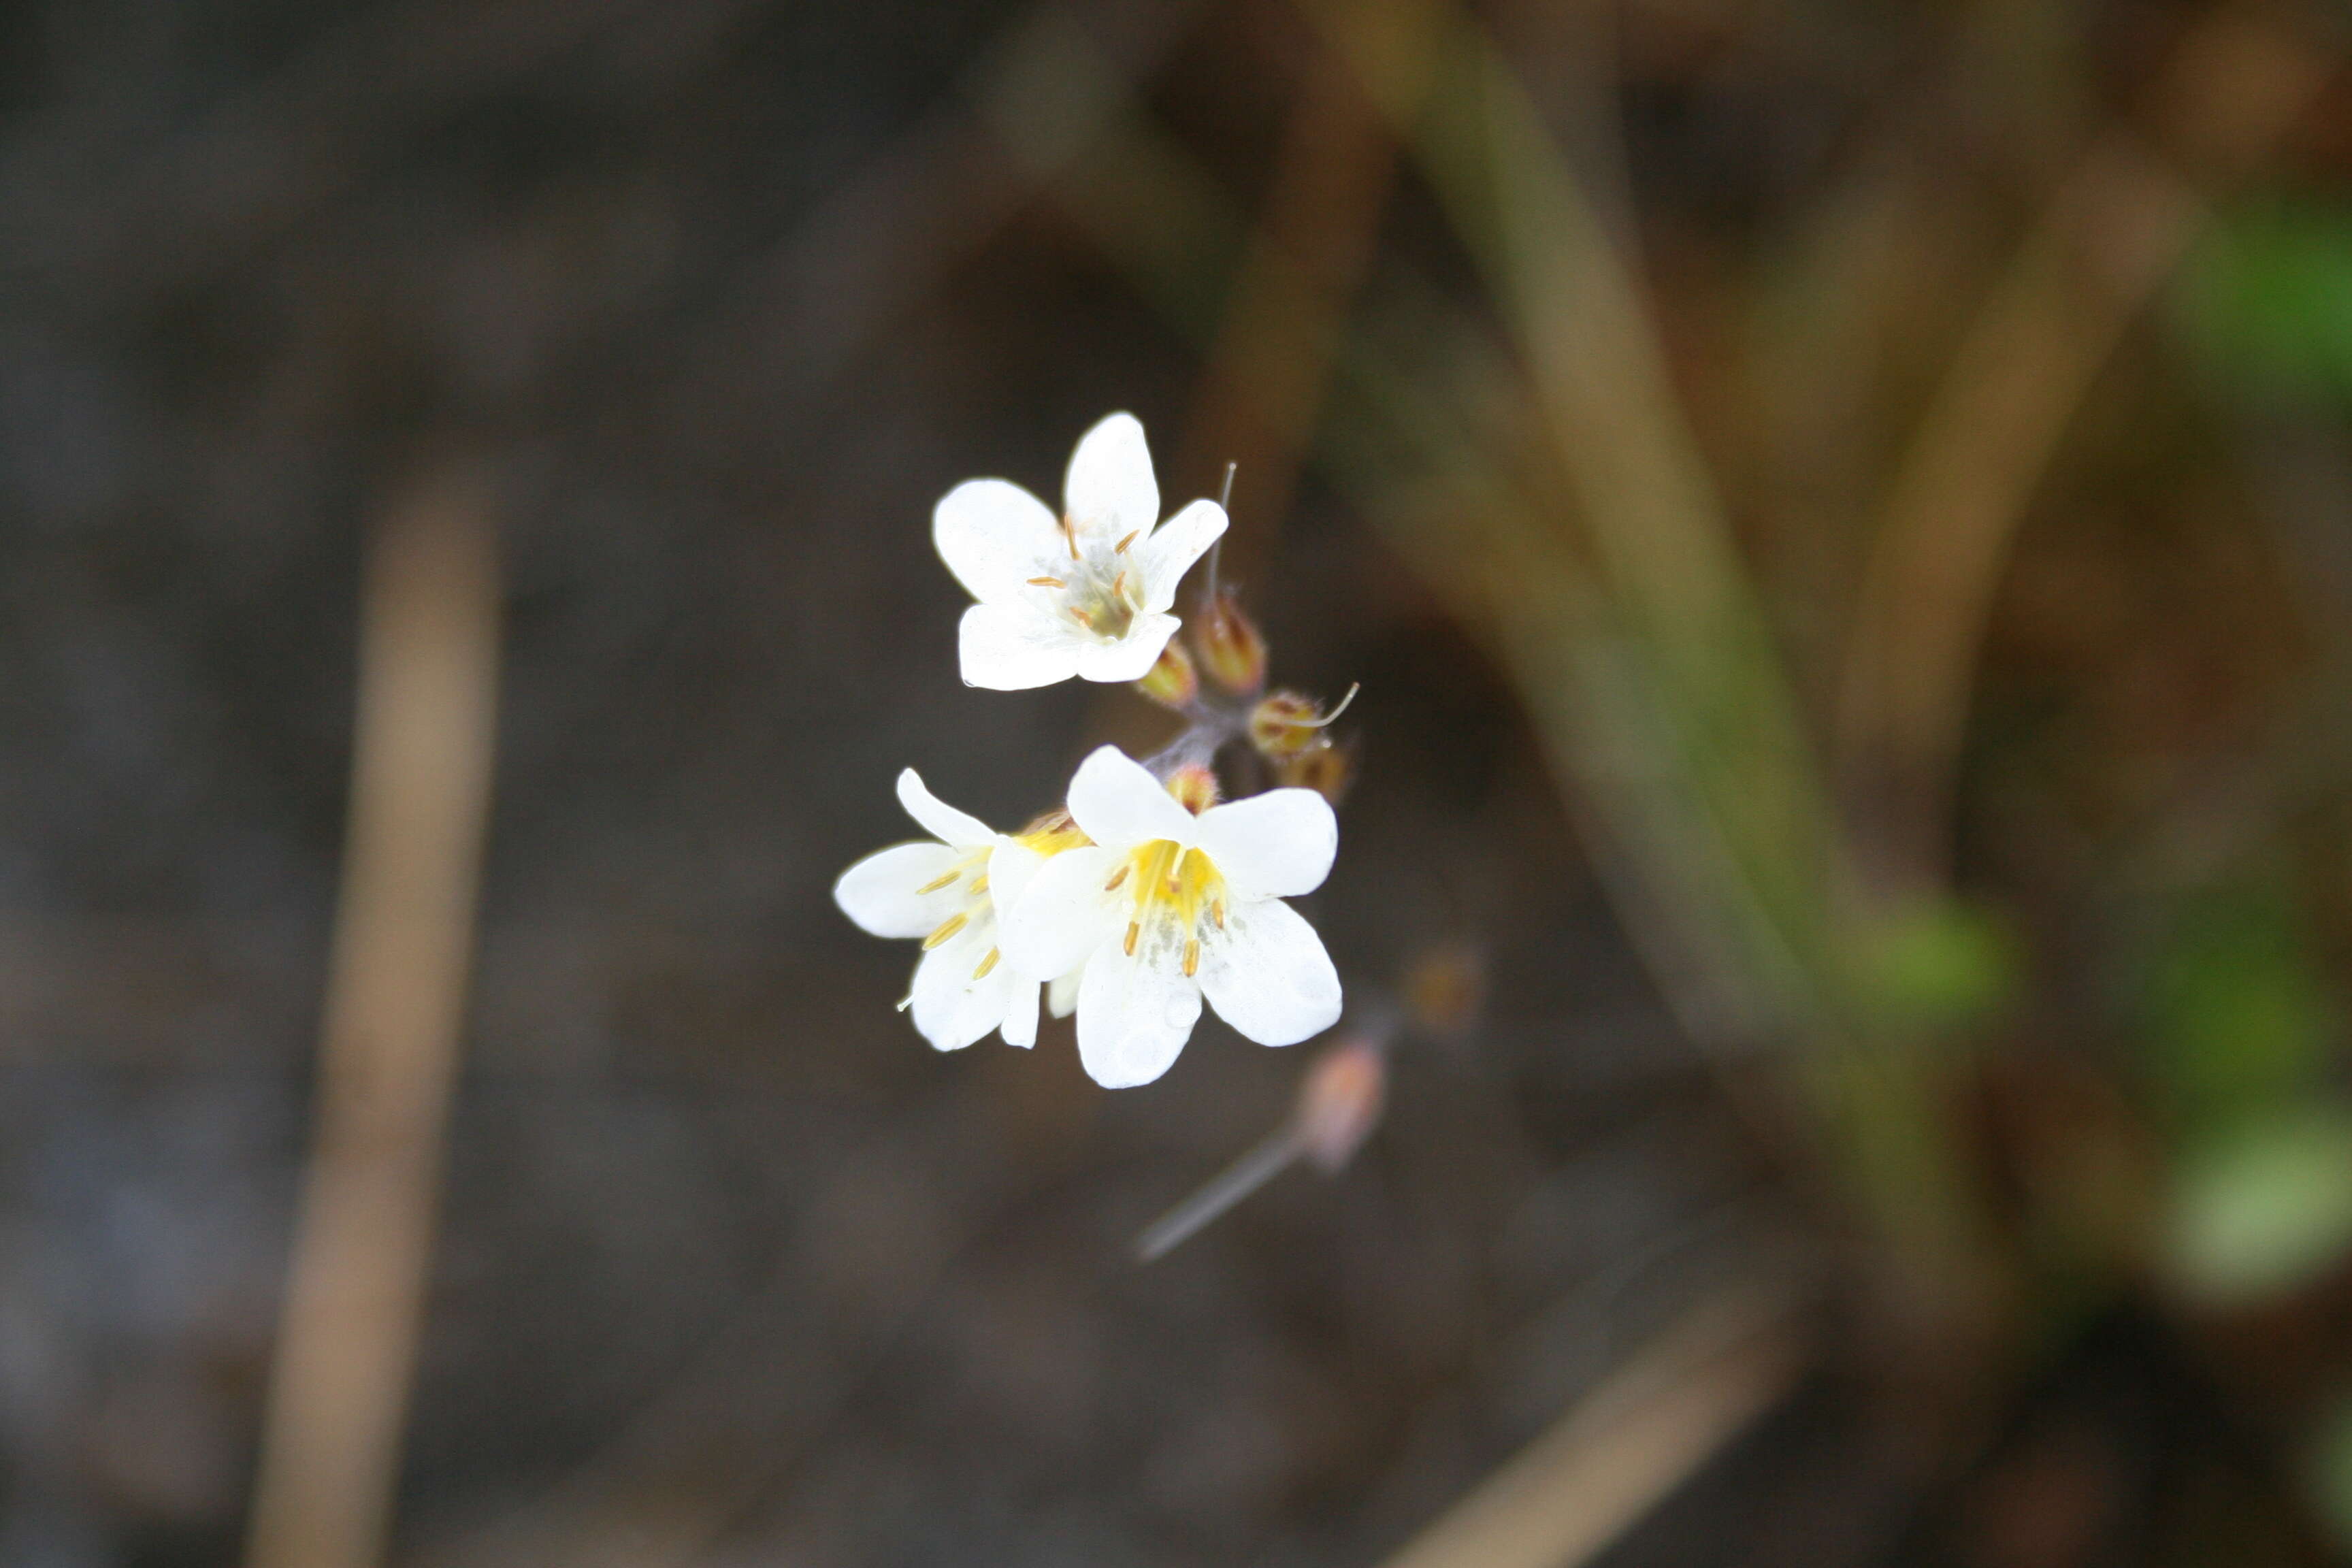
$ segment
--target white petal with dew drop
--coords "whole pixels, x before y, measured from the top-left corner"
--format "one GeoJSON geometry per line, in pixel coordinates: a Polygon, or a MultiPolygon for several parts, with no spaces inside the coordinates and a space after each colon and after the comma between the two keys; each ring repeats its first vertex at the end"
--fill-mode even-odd
{"type": "Polygon", "coordinates": [[[1034,1047],[1038,1029],[1040,984],[1015,973],[1007,987],[1006,1007],[1000,1031],[1006,1045],[1024,1048],[1034,1047]]]}
{"type": "Polygon", "coordinates": [[[1077,1040],[1082,1065],[1099,1085],[1110,1089],[1140,1086],[1161,1077],[1181,1051],[1198,1019],[1202,999],[1197,984],[1186,977],[1165,947],[1146,949],[1130,957],[1116,944],[1106,947],[1088,963],[1081,984],[1077,1012],[1077,1040]]]}
{"type": "Polygon", "coordinates": [[[1228,912],[1225,929],[1204,941],[1198,979],[1212,1006],[1235,1031],[1262,1045],[1283,1046],[1304,1040],[1330,1026],[1340,1016],[1342,1000],[1339,978],[1318,936],[1303,916],[1276,900],[1236,903],[1228,912]]]}
{"type": "Polygon", "coordinates": [[[1176,617],[1163,614],[1139,614],[1134,617],[1126,635],[1112,642],[1086,641],[1078,646],[1076,670],[1083,679],[1113,684],[1141,679],[1151,668],[1180,623],[1176,617]]]}
{"type": "Polygon", "coordinates": [[[1099,845],[1120,848],[1160,839],[1172,839],[1189,846],[1195,825],[1193,816],[1171,797],[1160,779],[1113,746],[1103,746],[1084,759],[1072,779],[1067,796],[1068,808],[1076,825],[1099,845]]]}
{"type": "Polygon", "coordinates": [[[914,977],[912,1016],[917,1029],[933,1047],[943,1051],[963,1048],[998,1028],[1004,1019],[1014,975],[1000,963],[986,974],[974,978],[995,938],[988,921],[968,927],[921,957],[914,977]]]}
{"type": "Polygon", "coordinates": [[[934,546],[955,577],[976,600],[988,601],[1016,599],[1027,587],[1028,580],[1046,572],[1041,563],[1065,543],[1055,515],[1043,501],[1021,487],[1003,479],[982,479],[961,483],[938,502],[933,514],[934,546]]]}
{"type": "Polygon", "coordinates": [[[951,886],[927,892],[919,891],[955,868],[960,852],[942,843],[908,843],[884,849],[857,861],[839,877],[834,888],[835,901],[854,923],[872,935],[893,938],[925,937],[963,907],[968,894],[951,886]]]}
{"type": "Polygon", "coordinates": [[[1066,1018],[1076,1010],[1084,971],[1082,966],[1057,976],[1046,986],[1048,1012],[1055,1018],[1066,1018]]]}
{"type": "Polygon", "coordinates": [[[1296,897],[1313,890],[1326,879],[1336,854],[1338,828],[1333,808],[1320,794],[1303,788],[1282,788],[1212,807],[1198,819],[1197,841],[1240,900],[1296,897]]]}
{"type": "Polygon", "coordinates": [[[1083,847],[1053,856],[1030,878],[1021,898],[1004,918],[1000,936],[1008,961],[1024,975],[1060,975],[1085,964],[1095,950],[1124,927],[1129,898],[1107,890],[1104,885],[1124,862],[1120,854],[1097,847],[1083,847]]]}
{"type": "Polygon", "coordinates": [[[1131,414],[1116,413],[1101,420],[1079,438],[1065,477],[1065,510],[1075,528],[1113,542],[1131,532],[1147,535],[1159,520],[1159,493],[1143,427],[1131,414]]]}
{"type": "Polygon", "coordinates": [[[997,837],[993,830],[973,816],[938,799],[924,784],[912,767],[902,770],[897,780],[897,794],[903,807],[918,824],[947,845],[967,850],[992,844],[997,837]]]}
{"type": "Polygon", "coordinates": [[[1188,504],[1160,525],[1150,536],[1130,547],[1143,577],[1143,608],[1149,612],[1165,612],[1173,605],[1181,578],[1225,531],[1229,521],[1223,509],[1215,501],[1200,500],[1188,504]]]}
{"type": "Polygon", "coordinates": [[[1059,682],[1077,674],[1078,649],[1088,639],[1075,626],[1063,626],[1041,612],[1001,604],[980,604],[966,610],[959,626],[959,650],[961,678],[968,685],[999,690],[1029,689],[1059,682]]]}

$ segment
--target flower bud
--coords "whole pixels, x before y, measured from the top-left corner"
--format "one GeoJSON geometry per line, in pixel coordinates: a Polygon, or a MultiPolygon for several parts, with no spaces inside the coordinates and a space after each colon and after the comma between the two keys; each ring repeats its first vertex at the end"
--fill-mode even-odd
{"type": "Polygon", "coordinates": [[[1216,804],[1220,794],[1219,781],[1213,770],[1205,764],[1191,763],[1179,768],[1167,781],[1168,793],[1194,816],[1199,816],[1216,804]]]}
{"type": "Polygon", "coordinates": [[[1320,740],[1316,745],[1296,755],[1276,761],[1272,768],[1276,784],[1284,786],[1310,788],[1335,805],[1339,805],[1352,781],[1353,767],[1351,751],[1320,740]]]}
{"type": "Polygon", "coordinates": [[[1278,763],[1328,745],[1324,731],[1350,705],[1360,688],[1354,685],[1328,716],[1315,700],[1292,691],[1277,691],[1263,699],[1253,709],[1246,723],[1252,744],[1270,761],[1278,763]]]}
{"type": "Polygon", "coordinates": [[[1206,600],[1192,637],[1203,669],[1218,685],[1237,695],[1253,695],[1264,688],[1267,656],[1264,640],[1255,625],[1241,612],[1234,595],[1227,591],[1206,600]]]}
{"type": "Polygon", "coordinates": [[[1269,760],[1287,759],[1324,743],[1319,710],[1313,700],[1292,691],[1277,691],[1258,701],[1248,717],[1248,732],[1252,744],[1269,760]]]}
{"type": "Polygon", "coordinates": [[[1166,644],[1153,667],[1137,684],[1139,691],[1157,703],[1180,712],[1191,708],[1198,698],[1199,678],[1192,657],[1179,641],[1172,637],[1166,644]]]}
{"type": "Polygon", "coordinates": [[[1384,1108],[1386,1070],[1382,1054],[1370,1039],[1350,1038],[1325,1051],[1310,1068],[1300,1089],[1294,1122],[1301,1150],[1327,1175],[1341,1170],[1378,1124],[1384,1108]]]}

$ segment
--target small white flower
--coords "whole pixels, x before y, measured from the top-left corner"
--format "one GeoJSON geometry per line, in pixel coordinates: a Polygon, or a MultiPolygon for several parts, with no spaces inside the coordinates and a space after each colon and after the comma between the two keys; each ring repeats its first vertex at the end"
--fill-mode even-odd
{"type": "Polygon", "coordinates": [[[995,832],[977,819],[937,799],[910,767],[898,778],[898,795],[908,814],[938,840],[887,847],[856,863],[835,882],[835,900],[851,920],[874,936],[922,939],[925,951],[916,969],[909,1001],[918,1031],[940,1051],[961,1048],[997,1029],[1009,1046],[1031,1047],[1037,1032],[1040,980],[1004,960],[998,945],[998,909],[1010,909],[1023,889],[1056,849],[1080,841],[1075,832],[1049,828],[1016,837],[995,832]]]}
{"type": "Polygon", "coordinates": [[[1150,1083],[1164,1073],[1186,1043],[1205,999],[1238,1033],[1269,1047],[1297,1043],[1329,1027],[1341,1012],[1340,982],[1317,933],[1283,899],[1310,892],[1325,879],[1335,855],[1338,826],[1328,803],[1309,789],[1282,788],[1192,814],[1142,766],[1107,745],[1084,761],[1069,787],[1068,811],[1095,845],[1065,850],[1037,869],[1010,910],[1003,935],[1008,957],[1033,972],[1061,973],[1084,966],[1076,1001],[1078,1047],[1087,1071],[1107,1089],[1150,1083]]]}
{"type": "Polygon", "coordinates": [[[965,613],[959,630],[962,677],[968,685],[1021,690],[1078,677],[1109,683],[1139,679],[1149,671],[1181,622],[1169,612],[1181,577],[1227,527],[1224,510],[1215,501],[1195,500],[1160,525],[1159,493],[1142,426],[1131,415],[1119,412],[1101,420],[1080,439],[1067,468],[1060,518],[1033,494],[1005,479],[982,479],[960,484],[938,503],[933,521],[935,548],[955,576],[978,602],[965,613]]]}

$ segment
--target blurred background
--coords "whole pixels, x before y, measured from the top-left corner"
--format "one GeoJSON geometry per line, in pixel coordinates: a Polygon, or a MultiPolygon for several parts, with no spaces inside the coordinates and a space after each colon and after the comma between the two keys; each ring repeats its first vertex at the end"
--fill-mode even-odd
{"type": "Polygon", "coordinates": [[[1343,1563],[1437,1564],[2316,1564],[2352,1548],[2352,121],[2337,6],[2158,1],[1204,0],[798,5],[759,0],[14,0],[0,8],[0,1566],[1343,1563]],[[1067,1027],[940,1058],[893,1012],[913,952],[861,936],[827,897],[841,868],[909,832],[889,792],[899,767],[999,826],[1042,810],[1090,745],[1154,746],[1174,721],[1124,690],[970,691],[953,675],[959,590],[929,549],[929,508],[960,479],[1001,474],[1052,497],[1075,437],[1117,407],[1144,419],[1171,507],[1238,468],[1223,570],[1271,641],[1276,683],[1334,698],[1354,681],[1339,864],[1311,908],[1362,1017],[1452,978],[1389,1053],[1386,1120],[1343,1172],[1291,1171],[1157,1264],[1129,1262],[1134,1234],[1284,1120],[1315,1047],[1267,1052],[1208,1022],[1165,1080],[1107,1095],[1079,1072],[1067,1027]],[[1523,1452],[1483,1516],[1535,1519],[1514,1557],[1449,1512],[1523,1452]]]}

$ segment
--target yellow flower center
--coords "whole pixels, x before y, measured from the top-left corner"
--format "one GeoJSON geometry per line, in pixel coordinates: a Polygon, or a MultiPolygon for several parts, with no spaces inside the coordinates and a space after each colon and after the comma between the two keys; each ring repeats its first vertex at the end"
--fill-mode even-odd
{"type": "Polygon", "coordinates": [[[1133,957],[1146,936],[1181,943],[1181,964],[1187,977],[1197,973],[1201,953],[1201,934],[1204,919],[1212,929],[1222,930],[1225,920],[1225,882],[1208,855],[1166,839],[1147,842],[1134,848],[1105,886],[1108,892],[1131,885],[1132,912],[1123,941],[1123,952],[1133,957]]]}

